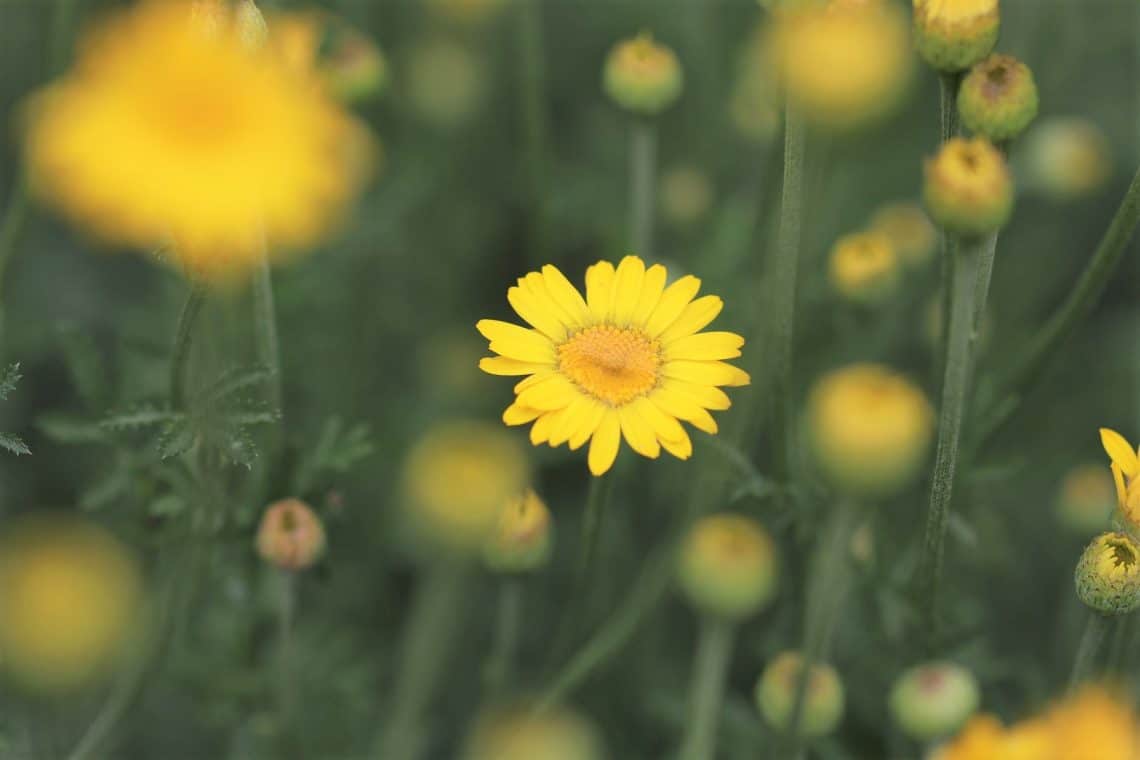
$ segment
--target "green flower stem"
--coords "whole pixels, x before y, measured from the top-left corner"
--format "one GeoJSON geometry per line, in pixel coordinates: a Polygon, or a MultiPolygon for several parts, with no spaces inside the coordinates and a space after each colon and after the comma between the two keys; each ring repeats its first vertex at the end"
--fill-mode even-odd
{"type": "Polygon", "coordinates": [[[175,409],[182,409],[185,405],[185,373],[195,326],[204,304],[206,291],[205,286],[197,282],[193,282],[177,324],[174,343],[171,356],[170,373],[170,404],[175,409]]]}
{"type": "Polygon", "coordinates": [[[792,407],[792,358],[795,304],[802,231],[803,184],[806,137],[805,128],[794,108],[787,105],[785,119],[783,180],[777,243],[769,273],[768,309],[764,315],[770,330],[766,352],[769,376],[763,387],[769,389],[769,409],[774,457],[774,474],[777,479],[785,480],[789,470],[789,462],[792,407]]]}
{"type": "Polygon", "coordinates": [[[712,760],[715,756],[717,733],[735,632],[733,623],[705,616],[701,622],[690,694],[690,712],[678,760],[712,760]]]}
{"type": "MultiPolygon", "coordinates": [[[[942,281],[943,285],[941,297],[942,333],[939,339],[941,347],[940,357],[934,370],[940,378],[945,367],[939,365],[945,362],[949,319],[951,308],[951,285],[954,280],[955,259],[953,255],[951,237],[945,229],[939,229],[939,243],[942,265],[942,281]]],[[[959,134],[957,99],[962,74],[955,72],[939,72],[940,94],[940,123],[939,146],[959,134]]]]}
{"type": "Polygon", "coordinates": [[[270,402],[275,409],[282,410],[282,387],[280,349],[271,271],[267,256],[263,255],[253,274],[252,286],[257,360],[271,372],[270,385],[270,402]]]}
{"type": "Polygon", "coordinates": [[[1022,355],[994,383],[995,392],[986,396],[992,400],[981,420],[990,420],[978,437],[979,445],[989,440],[1012,415],[1026,391],[1052,357],[1093,309],[1128,249],[1128,244],[1140,219],[1140,170],[1134,176],[1107,230],[1077,283],[1059,309],[1027,343],[1022,355]]]}
{"type": "Polygon", "coordinates": [[[814,559],[807,591],[807,606],[805,616],[804,644],[801,652],[802,666],[795,687],[792,710],[785,739],[788,749],[787,757],[800,758],[805,756],[804,738],[800,733],[800,729],[811,668],[828,658],[834,632],[849,586],[850,543],[861,517],[861,509],[856,501],[844,499],[837,503],[829,519],[814,559]]]}
{"type": "Polygon", "coordinates": [[[278,660],[278,698],[282,729],[285,734],[290,733],[289,728],[296,713],[297,700],[294,669],[293,642],[293,633],[296,605],[296,575],[290,570],[280,570],[278,574],[278,660]]]}
{"type": "Polygon", "coordinates": [[[656,173],[657,129],[654,121],[638,118],[631,124],[630,161],[630,239],[633,252],[646,259],[651,259],[653,254],[654,209],[656,194],[656,173]]]}
{"type": "Polygon", "coordinates": [[[578,564],[576,571],[576,585],[579,591],[584,587],[588,586],[597,551],[602,525],[603,525],[612,487],[613,476],[609,474],[590,478],[585,510],[583,516],[578,564]]]}
{"type": "Polygon", "coordinates": [[[499,588],[494,645],[485,676],[488,693],[492,695],[500,694],[509,683],[512,675],[519,636],[522,610],[522,582],[517,578],[507,577],[502,580],[499,588]]]}
{"type": "Polygon", "coordinates": [[[1074,690],[1089,678],[1094,669],[1096,656],[1107,630],[1109,618],[1094,611],[1090,611],[1088,620],[1078,647],[1070,677],[1068,688],[1070,692],[1074,690]]]}
{"type": "Polygon", "coordinates": [[[467,565],[459,559],[442,559],[429,569],[417,592],[411,615],[406,628],[399,660],[401,665],[393,693],[393,698],[374,756],[386,760],[413,760],[421,755],[424,734],[422,722],[423,714],[445,673],[449,654],[454,642],[467,578],[467,565]]]}
{"type": "Polygon", "coordinates": [[[541,10],[541,0],[522,0],[518,4],[518,41],[520,58],[521,94],[527,197],[531,207],[529,255],[532,261],[542,264],[547,262],[546,253],[546,144],[547,123],[544,102],[544,77],[543,40],[541,10]]]}
{"type": "MultiPolygon", "coordinates": [[[[9,200],[0,225],[0,283],[2,285],[7,266],[17,247],[26,223],[30,206],[27,176],[22,170],[18,176],[10,194],[9,200]]],[[[3,300],[0,296],[0,335],[2,335],[3,323],[3,300]]]]}
{"type": "Polygon", "coordinates": [[[937,630],[937,606],[952,492],[960,445],[960,434],[972,367],[972,350],[975,339],[975,316],[978,308],[984,306],[976,295],[981,260],[991,255],[997,241],[995,233],[980,239],[964,239],[959,241],[952,271],[951,298],[936,454],[919,576],[928,642],[932,648],[936,648],[937,630]]]}

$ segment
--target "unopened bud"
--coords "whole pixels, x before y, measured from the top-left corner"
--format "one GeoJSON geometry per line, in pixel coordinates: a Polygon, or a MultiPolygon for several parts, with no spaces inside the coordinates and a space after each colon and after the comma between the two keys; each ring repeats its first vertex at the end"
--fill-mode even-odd
{"type": "Polygon", "coordinates": [[[619,43],[611,50],[605,64],[603,82],[606,93],[621,107],[638,114],[651,116],[659,113],[674,103],[681,93],[683,85],[682,69],[675,54],[670,48],[656,43],[650,34],[645,33],[619,43]]]}
{"type": "Polygon", "coordinates": [[[915,44],[921,56],[936,69],[949,72],[965,70],[990,53],[997,41],[1000,23],[999,0],[914,0],[913,16],[915,44]]]}
{"type": "Polygon", "coordinates": [[[259,527],[256,541],[258,553],[266,561],[284,570],[297,571],[310,567],[322,556],[326,543],[324,528],[319,518],[308,505],[297,499],[285,499],[269,506],[263,515],[259,527]]]}
{"type": "Polygon", "coordinates": [[[550,557],[552,527],[550,513],[546,506],[533,490],[528,489],[524,494],[508,503],[499,516],[497,527],[490,535],[484,550],[484,559],[490,569],[505,573],[519,573],[533,570],[545,564],[550,557]]]}
{"type": "MultiPolygon", "coordinates": [[[[835,730],[843,716],[845,705],[845,696],[843,686],[835,669],[826,663],[817,663],[811,667],[807,681],[799,728],[800,735],[813,738],[827,735],[835,730]]],[[[802,657],[798,652],[789,651],[778,655],[765,669],[755,689],[755,699],[760,712],[772,727],[780,731],[787,731],[792,717],[797,689],[803,668],[802,657]]]]}
{"type": "Polygon", "coordinates": [[[1032,72],[1024,63],[1009,55],[993,54],[974,66],[963,81],[959,92],[958,107],[963,123],[969,130],[994,142],[1003,142],[1021,134],[1038,113],[1038,95],[1032,72]]]}
{"type": "Polygon", "coordinates": [[[917,666],[903,673],[894,684],[889,699],[890,711],[896,723],[906,735],[919,742],[928,742],[954,734],[977,710],[980,700],[980,691],[976,680],[970,671],[956,664],[944,662],[933,662],[917,666]]]}
{"type": "Polygon", "coordinates": [[[1129,613],[1140,607],[1140,548],[1132,538],[1125,533],[1111,532],[1102,534],[1093,539],[1082,554],[1075,572],[1076,594],[1090,609],[1105,615],[1117,615],[1129,613]]]}
{"type": "Polygon", "coordinates": [[[775,594],[778,569],[775,545],[760,523],[740,515],[723,513],[705,517],[695,523],[684,540],[679,559],[678,580],[685,595],[693,606],[703,613],[729,620],[741,620],[754,614],[770,601],[775,594]]]}
{"type": "Polygon", "coordinates": [[[935,222],[952,232],[962,235],[979,236],[996,231],[1006,223],[1013,208],[1013,189],[1011,176],[1004,157],[990,142],[980,138],[971,140],[953,138],[942,145],[938,153],[925,163],[924,199],[928,210],[935,222]]]}

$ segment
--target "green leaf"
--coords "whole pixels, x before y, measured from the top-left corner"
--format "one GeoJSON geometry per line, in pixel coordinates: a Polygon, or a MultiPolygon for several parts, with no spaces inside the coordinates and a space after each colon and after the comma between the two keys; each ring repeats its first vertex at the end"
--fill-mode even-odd
{"type": "Polygon", "coordinates": [[[20,363],[14,363],[5,369],[0,375],[0,400],[6,400],[9,395],[13,392],[22,376],[19,371],[20,367],[20,363]]]}
{"type": "Polygon", "coordinates": [[[37,418],[35,422],[36,427],[45,435],[57,443],[71,444],[95,443],[106,440],[106,431],[99,422],[66,414],[46,414],[37,418]]]}
{"type": "Polygon", "coordinates": [[[201,403],[217,402],[228,398],[241,391],[249,389],[268,381],[272,376],[272,371],[265,366],[255,365],[235,368],[223,373],[220,378],[195,395],[196,402],[201,403]]]}
{"type": "Polygon", "coordinates": [[[258,453],[252,438],[245,429],[239,426],[231,426],[222,431],[223,439],[223,444],[220,452],[234,463],[251,469],[257,458],[258,453]]]}
{"type": "Polygon", "coordinates": [[[181,418],[181,414],[168,409],[155,407],[150,405],[141,405],[132,409],[113,414],[101,421],[100,424],[104,429],[116,431],[149,427],[171,422],[181,418]]]}
{"type": "Polygon", "coordinates": [[[22,439],[14,435],[5,433],[0,433],[0,447],[16,455],[30,455],[31,451],[22,439]]]}
{"type": "Polygon", "coordinates": [[[157,444],[157,450],[161,459],[167,459],[181,454],[190,449],[194,442],[195,438],[194,432],[190,425],[183,419],[176,419],[167,424],[159,437],[157,444]]]}

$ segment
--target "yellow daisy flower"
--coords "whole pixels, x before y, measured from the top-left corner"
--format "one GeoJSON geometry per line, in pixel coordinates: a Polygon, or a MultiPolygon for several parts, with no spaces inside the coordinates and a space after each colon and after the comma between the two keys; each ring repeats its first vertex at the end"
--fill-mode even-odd
{"type": "Polygon", "coordinates": [[[208,277],[247,271],[265,254],[311,246],[338,220],[360,185],[360,127],[268,47],[249,44],[235,28],[216,28],[226,17],[205,22],[189,3],[150,1],[110,17],[82,40],[73,70],[35,96],[27,112],[26,159],[37,191],[83,226],[109,241],[146,248],[170,242],[177,260],[192,274],[208,277]]]}
{"type": "Polygon", "coordinates": [[[1101,428],[1099,432],[1103,446],[1111,461],[1111,468],[1116,488],[1117,497],[1121,515],[1133,529],[1140,528],[1140,455],[1124,437],[1111,429],[1101,428]]]}
{"type": "Polygon", "coordinates": [[[723,361],[740,356],[744,338],[731,332],[699,332],[721,312],[723,300],[710,294],[696,299],[701,280],[688,274],[666,287],[666,268],[659,263],[647,268],[641,258],[629,255],[616,266],[603,260],[586,269],[586,298],[551,264],[522,278],[507,293],[508,302],[532,328],[495,320],[480,320],[476,326],[498,356],[481,359],[480,368],[493,375],[528,376],[515,386],[516,400],[502,415],[507,426],[531,423],[531,443],[568,444],[573,451],[590,441],[588,468],[597,477],[611,469],[622,438],[640,455],[656,459],[662,448],[682,460],[692,455],[692,443],[679,419],[713,435],[719,428],[708,411],[729,409],[730,399],[719,387],[748,385],[748,373],[723,361]]]}

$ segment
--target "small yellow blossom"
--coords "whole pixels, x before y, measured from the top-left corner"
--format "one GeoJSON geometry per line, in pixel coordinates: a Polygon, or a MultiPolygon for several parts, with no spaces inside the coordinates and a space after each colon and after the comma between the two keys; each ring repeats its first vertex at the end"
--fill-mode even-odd
{"type": "Polygon", "coordinates": [[[1022,153],[1025,157],[1027,180],[1034,189],[1059,202],[1069,201],[1089,195],[1102,187],[1112,174],[1113,163],[1109,141],[1101,129],[1091,121],[1075,117],[1054,117],[1031,129],[1026,135],[1022,153]]]}
{"type": "Polygon", "coordinates": [[[605,756],[600,736],[593,724],[582,716],[565,708],[540,711],[524,706],[497,709],[480,717],[462,755],[463,760],[602,760],[605,756]]]}
{"type": "Polygon", "coordinates": [[[0,543],[0,667],[32,690],[55,693],[79,688],[102,674],[113,664],[132,635],[138,634],[142,599],[140,571],[134,558],[118,540],[98,526],[69,518],[30,517],[17,519],[5,527],[0,543]]]}
{"type": "Polygon", "coordinates": [[[880,121],[894,112],[908,89],[913,70],[913,61],[906,19],[895,3],[879,2],[853,3],[833,1],[826,5],[781,13],[773,19],[768,48],[771,52],[778,81],[782,84],[789,103],[797,107],[806,120],[822,128],[838,131],[848,131],[880,121]]]}
{"type": "Polygon", "coordinates": [[[113,15],[83,39],[73,70],[35,96],[27,109],[25,153],[35,190],[83,226],[109,241],[150,249],[165,245],[190,275],[212,278],[244,274],[267,254],[277,257],[314,245],[339,220],[360,186],[355,122],[279,61],[269,48],[248,45],[235,33],[216,33],[214,20],[200,23],[188,3],[150,0],[113,15]]]}
{"type": "Polygon", "coordinates": [[[1081,601],[1097,612],[1106,615],[1126,614],[1140,607],[1140,546],[1126,533],[1109,532],[1101,534],[1093,539],[1082,554],[1075,571],[1076,592],[1081,601]]]}
{"type": "Polygon", "coordinates": [[[884,205],[875,212],[870,221],[870,228],[885,235],[890,239],[903,262],[908,266],[917,268],[926,264],[933,258],[936,249],[937,239],[936,230],[926,213],[919,204],[911,202],[897,202],[884,205]]]}
{"type": "Polygon", "coordinates": [[[727,410],[731,402],[720,386],[741,386],[750,382],[748,374],[723,360],[740,357],[744,339],[732,332],[700,332],[719,315],[724,301],[711,295],[695,298],[702,282],[689,274],[666,286],[666,268],[659,264],[648,267],[638,256],[625,256],[617,266],[602,260],[587,269],[585,299],[557,268],[549,265],[523,276],[507,293],[509,303],[531,328],[486,318],[475,325],[498,356],[481,359],[480,367],[491,375],[528,376],[515,386],[516,400],[502,415],[506,425],[532,424],[530,442],[558,446],[566,442],[573,451],[590,441],[588,464],[594,476],[607,472],[616,458],[622,437],[640,455],[655,459],[663,449],[682,460],[692,455],[692,443],[679,419],[713,435],[719,429],[709,410],[727,410]]]}
{"type": "Polygon", "coordinates": [[[890,239],[882,233],[871,231],[851,234],[840,238],[833,247],[830,255],[829,276],[832,285],[838,293],[849,300],[860,304],[872,305],[881,303],[895,293],[901,274],[897,252],[890,239]]]}

